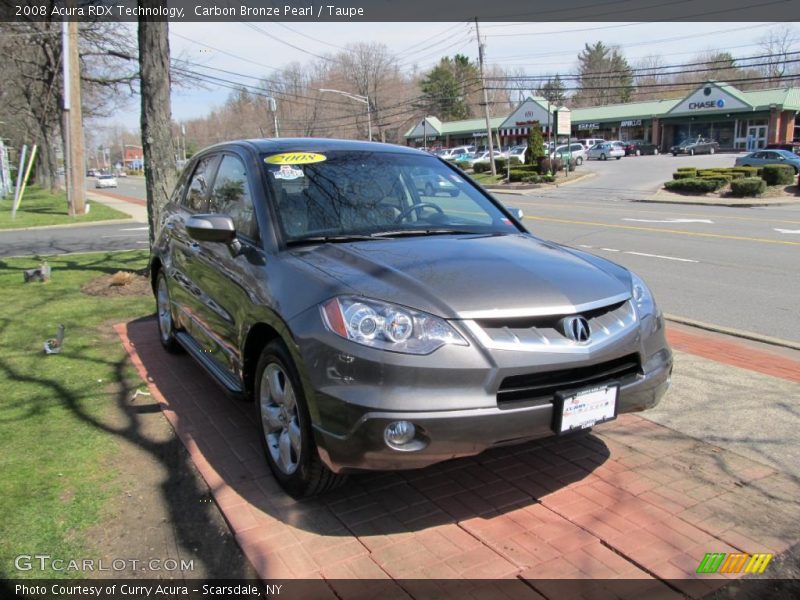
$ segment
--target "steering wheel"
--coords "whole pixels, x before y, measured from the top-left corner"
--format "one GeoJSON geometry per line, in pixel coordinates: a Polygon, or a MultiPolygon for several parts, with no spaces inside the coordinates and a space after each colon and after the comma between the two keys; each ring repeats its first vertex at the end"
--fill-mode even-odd
{"type": "Polygon", "coordinates": [[[410,206],[403,211],[396,218],[394,222],[396,223],[400,223],[406,218],[415,210],[427,207],[435,209],[440,215],[444,216],[444,212],[441,207],[436,204],[427,202],[421,202],[410,206]]]}

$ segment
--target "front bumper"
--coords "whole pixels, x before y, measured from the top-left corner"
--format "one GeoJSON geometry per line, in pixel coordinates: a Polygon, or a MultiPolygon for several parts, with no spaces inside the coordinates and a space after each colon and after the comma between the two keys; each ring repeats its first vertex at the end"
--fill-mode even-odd
{"type": "Polygon", "coordinates": [[[498,403],[497,392],[501,381],[508,376],[592,365],[634,353],[638,354],[641,367],[639,374],[621,381],[618,402],[618,413],[641,411],[656,405],[669,387],[673,363],[672,354],[666,343],[662,319],[649,320],[596,353],[586,356],[544,355],[532,352],[488,351],[471,338],[469,347],[446,346],[427,356],[413,356],[375,350],[347,342],[323,330],[306,331],[296,330],[302,361],[308,368],[302,372],[320,458],[335,472],[408,469],[420,468],[452,458],[474,455],[492,447],[513,444],[555,435],[552,429],[554,406],[552,398],[540,398],[528,402],[498,403]],[[393,449],[384,442],[384,430],[390,422],[406,419],[415,425],[420,449],[409,451],[393,449]],[[641,334],[646,329],[652,330],[646,337],[641,334]]]}

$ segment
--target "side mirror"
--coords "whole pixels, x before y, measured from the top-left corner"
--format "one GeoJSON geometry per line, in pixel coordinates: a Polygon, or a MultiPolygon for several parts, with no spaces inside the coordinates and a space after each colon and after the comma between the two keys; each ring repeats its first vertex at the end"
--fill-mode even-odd
{"type": "Polygon", "coordinates": [[[234,223],[228,215],[207,214],[192,216],[186,222],[186,230],[190,237],[197,241],[214,242],[230,244],[236,239],[236,233],[234,223]]]}
{"type": "Polygon", "coordinates": [[[506,207],[509,212],[518,220],[520,221],[524,218],[524,214],[522,209],[521,208],[511,207],[506,207]]]}

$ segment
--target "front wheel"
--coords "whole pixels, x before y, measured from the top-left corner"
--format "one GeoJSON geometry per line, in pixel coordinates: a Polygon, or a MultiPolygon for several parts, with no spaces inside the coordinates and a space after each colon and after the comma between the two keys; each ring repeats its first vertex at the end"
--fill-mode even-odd
{"type": "Polygon", "coordinates": [[[616,159],[616,160],[620,160],[621,158],[621,156],[617,156],[616,159]]]}
{"type": "Polygon", "coordinates": [[[268,463],[276,479],[287,492],[297,498],[312,496],[332,489],[342,483],[346,477],[332,473],[320,460],[314,440],[306,400],[295,365],[283,343],[276,341],[267,345],[261,353],[256,370],[256,384],[253,391],[257,414],[262,433],[261,439],[268,463]]]}
{"type": "Polygon", "coordinates": [[[159,338],[164,349],[173,354],[182,352],[182,348],[175,338],[174,322],[172,316],[172,310],[168,286],[166,277],[163,270],[158,271],[156,286],[156,304],[158,323],[159,338]]]}
{"type": "Polygon", "coordinates": [[[712,146],[709,151],[709,152],[712,156],[715,152],[715,150],[712,146]]]}
{"type": "Polygon", "coordinates": [[[601,154],[600,156],[600,160],[604,161],[607,160],[607,156],[605,154],[601,154]]]}
{"type": "Polygon", "coordinates": [[[695,152],[694,149],[690,149],[689,152],[688,152],[690,156],[694,156],[695,152]]]}
{"type": "Polygon", "coordinates": [[[578,166],[582,165],[583,161],[583,158],[581,157],[577,157],[575,161],[576,165],[578,166]]]}
{"type": "Polygon", "coordinates": [[[657,155],[659,154],[659,150],[658,149],[654,149],[653,154],[653,155],[657,155]]]}

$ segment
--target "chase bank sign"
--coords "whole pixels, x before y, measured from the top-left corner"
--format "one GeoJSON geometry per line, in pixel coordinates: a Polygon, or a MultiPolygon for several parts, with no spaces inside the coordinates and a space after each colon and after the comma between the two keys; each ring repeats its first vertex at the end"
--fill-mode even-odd
{"type": "Polygon", "coordinates": [[[688,102],[688,110],[697,110],[712,109],[717,108],[721,109],[725,107],[725,99],[719,99],[717,100],[711,100],[699,102],[688,102]]]}

